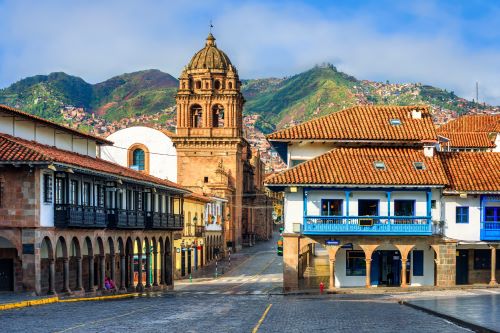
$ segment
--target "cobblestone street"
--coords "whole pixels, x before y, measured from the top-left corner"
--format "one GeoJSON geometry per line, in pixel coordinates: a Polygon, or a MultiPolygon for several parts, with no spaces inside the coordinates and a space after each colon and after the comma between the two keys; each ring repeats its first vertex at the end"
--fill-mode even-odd
{"type": "Polygon", "coordinates": [[[2,332],[114,332],[126,330],[142,332],[251,332],[256,329],[261,332],[289,332],[312,331],[372,332],[376,331],[395,332],[466,332],[466,330],[451,323],[423,312],[398,304],[396,298],[386,295],[287,296],[277,295],[281,285],[281,257],[277,256],[273,248],[274,241],[261,243],[240,253],[239,265],[216,279],[203,278],[176,282],[176,291],[146,295],[136,298],[112,301],[94,302],[61,303],[1,312],[2,332]]]}

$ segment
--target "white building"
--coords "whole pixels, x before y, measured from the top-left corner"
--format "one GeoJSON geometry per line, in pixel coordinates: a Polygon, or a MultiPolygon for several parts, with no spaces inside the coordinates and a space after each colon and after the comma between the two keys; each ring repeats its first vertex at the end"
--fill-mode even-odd
{"type": "Polygon", "coordinates": [[[114,142],[114,146],[107,146],[102,149],[101,155],[103,159],[144,172],[156,177],[176,182],[177,178],[177,155],[176,150],[171,140],[171,136],[176,134],[163,130],[157,130],[152,128],[141,126],[137,126],[120,130],[110,135],[107,139],[114,142]]]}

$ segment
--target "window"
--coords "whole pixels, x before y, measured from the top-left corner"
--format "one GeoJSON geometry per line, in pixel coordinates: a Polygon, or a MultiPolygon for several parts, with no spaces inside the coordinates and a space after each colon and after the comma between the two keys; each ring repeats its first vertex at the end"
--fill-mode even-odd
{"type": "Polygon", "coordinates": [[[216,80],[214,82],[214,88],[217,90],[221,88],[221,86],[220,81],[216,80]]]}
{"type": "Polygon", "coordinates": [[[52,203],[52,185],[53,187],[52,180],[52,175],[48,174],[43,174],[43,197],[44,203],[52,203]]]}
{"type": "Polygon", "coordinates": [[[375,161],[374,163],[374,167],[378,170],[385,170],[386,168],[385,163],[382,161],[375,161]]]}
{"type": "Polygon", "coordinates": [[[145,169],[145,154],[144,150],[140,149],[135,149],[133,152],[133,156],[132,167],[140,171],[144,171],[145,169]]]}
{"type": "Polygon", "coordinates": [[[96,200],[97,206],[100,207],[104,207],[104,187],[101,185],[99,184],[95,186],[96,200]]]}
{"type": "Polygon", "coordinates": [[[91,202],[91,196],[90,183],[84,181],[82,191],[83,191],[82,204],[85,206],[90,206],[91,202]]]}
{"type": "Polygon", "coordinates": [[[206,175],[204,178],[204,183],[208,183],[209,179],[206,175]]]}
{"type": "Polygon", "coordinates": [[[456,207],[456,223],[469,223],[469,207],[456,207]]]}
{"type": "Polygon", "coordinates": [[[298,165],[302,163],[308,161],[305,159],[292,159],[291,162],[291,167],[297,166],[298,165]]]}
{"type": "Polygon", "coordinates": [[[500,207],[485,207],[485,221],[488,222],[500,222],[500,207]]]}
{"type": "Polygon", "coordinates": [[[394,200],[394,215],[397,216],[415,216],[415,200],[394,200]]]}
{"type": "Polygon", "coordinates": [[[64,187],[65,180],[62,178],[56,178],[55,181],[55,203],[58,204],[63,204],[65,200],[65,185],[64,187]]]}
{"type": "Polygon", "coordinates": [[[202,127],[202,108],[200,105],[196,104],[194,105],[192,105],[190,109],[191,117],[191,127],[197,128],[202,127]]]}
{"type": "Polygon", "coordinates": [[[424,276],[424,251],[422,250],[413,250],[413,276],[424,276]]]}
{"type": "Polygon", "coordinates": [[[418,170],[425,170],[426,167],[425,166],[424,162],[414,162],[413,164],[415,169],[418,170]]]}
{"type": "Polygon", "coordinates": [[[390,119],[390,124],[394,126],[398,126],[401,125],[401,120],[399,119],[390,119]]]}
{"type": "Polygon", "coordinates": [[[69,203],[69,204],[74,205],[78,205],[78,181],[76,180],[71,180],[70,183],[69,203]]]}
{"type": "Polygon", "coordinates": [[[436,200],[431,200],[431,208],[434,209],[436,208],[436,200]]]}
{"type": "Polygon", "coordinates": [[[363,251],[346,251],[346,276],[366,276],[366,268],[365,255],[363,251]]]}
{"type": "Polygon", "coordinates": [[[342,216],[342,204],[343,200],[339,199],[325,199],[321,200],[321,215],[324,216],[342,216]]]}
{"type": "Polygon", "coordinates": [[[378,200],[365,199],[362,199],[358,200],[358,216],[378,216],[378,212],[379,202],[378,200]]]}
{"type": "Polygon", "coordinates": [[[127,205],[126,209],[131,210],[135,209],[134,208],[134,191],[132,190],[127,190],[126,193],[126,197],[127,205]]]}
{"type": "Polygon", "coordinates": [[[196,87],[196,89],[201,89],[201,81],[196,81],[195,85],[196,87]]]}
{"type": "Polygon", "coordinates": [[[486,269],[490,269],[491,267],[491,250],[486,249],[476,250],[478,249],[474,250],[474,269],[477,270],[486,269]]]}

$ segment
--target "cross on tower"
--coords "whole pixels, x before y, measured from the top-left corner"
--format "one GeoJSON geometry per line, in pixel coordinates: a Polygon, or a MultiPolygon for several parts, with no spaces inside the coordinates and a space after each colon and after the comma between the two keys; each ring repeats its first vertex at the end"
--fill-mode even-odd
{"type": "Polygon", "coordinates": [[[212,20],[210,20],[209,30],[210,34],[212,32],[212,28],[214,27],[212,23],[212,20]]]}

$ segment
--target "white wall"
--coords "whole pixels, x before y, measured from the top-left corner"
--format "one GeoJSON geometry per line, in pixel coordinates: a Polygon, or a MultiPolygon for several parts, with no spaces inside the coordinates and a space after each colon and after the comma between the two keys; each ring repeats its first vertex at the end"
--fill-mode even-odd
{"type": "MultiPolygon", "coordinates": [[[[366,283],[366,276],[346,276],[346,249],[340,248],[337,253],[335,263],[335,283],[336,287],[364,287],[366,283]]],[[[354,245],[354,250],[358,250],[362,251],[362,249],[354,245]]]]}
{"type": "Polygon", "coordinates": [[[110,135],[107,139],[114,142],[114,146],[106,146],[101,148],[101,158],[128,167],[128,148],[135,144],[141,144],[147,147],[149,151],[150,169],[150,174],[159,178],[166,179],[177,182],[177,154],[171,139],[161,131],[147,127],[138,126],[120,130],[110,135]]]}
{"type": "Polygon", "coordinates": [[[409,254],[411,262],[411,266],[410,270],[411,274],[410,283],[411,286],[434,286],[434,250],[426,245],[420,245],[413,248],[413,250],[424,250],[424,265],[423,276],[413,276],[413,251],[409,254]]]}
{"type": "Polygon", "coordinates": [[[497,133],[495,143],[496,147],[492,150],[495,152],[500,152],[500,133],[497,133]]]}
{"type": "Polygon", "coordinates": [[[44,203],[44,179],[43,175],[48,174],[52,175],[52,180],[54,184],[54,173],[50,170],[39,170],[40,182],[39,190],[40,190],[39,196],[40,200],[40,214],[39,216],[40,226],[45,227],[54,227],[54,208],[55,192],[52,183],[52,203],[44,203]]]}
{"type": "Polygon", "coordinates": [[[288,147],[288,159],[287,163],[290,168],[290,160],[294,159],[301,160],[308,160],[318,156],[322,155],[332,149],[333,147],[331,143],[308,143],[310,142],[297,143],[293,142],[288,147]]]}
{"type": "Polygon", "coordinates": [[[298,191],[295,193],[286,192],[284,199],[284,223],[285,233],[293,233],[293,224],[298,223],[303,224],[303,204],[302,189],[298,187],[298,191]]]}

